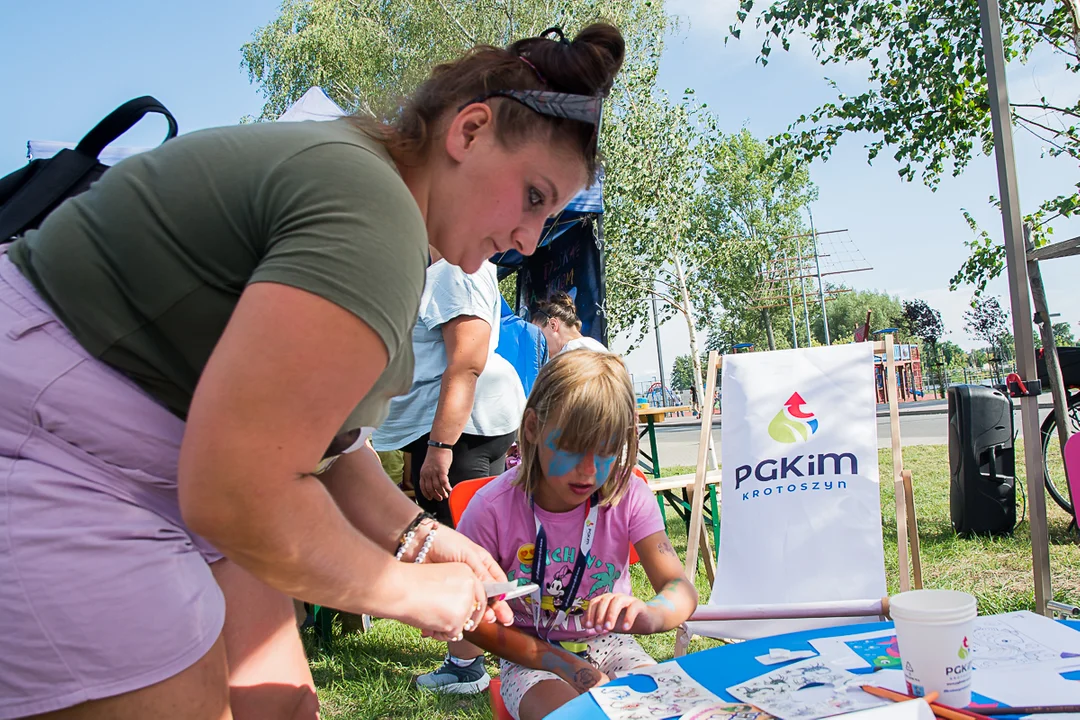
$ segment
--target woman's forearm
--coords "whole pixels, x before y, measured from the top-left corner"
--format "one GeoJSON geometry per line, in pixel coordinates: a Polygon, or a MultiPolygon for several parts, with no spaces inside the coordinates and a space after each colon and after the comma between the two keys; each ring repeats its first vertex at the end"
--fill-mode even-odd
{"type": "Polygon", "coordinates": [[[332,497],[318,480],[308,476],[284,478],[279,482],[266,478],[263,492],[256,495],[230,495],[214,498],[215,512],[197,512],[187,520],[194,531],[204,535],[224,554],[270,585],[292,597],[356,613],[378,613],[401,607],[408,600],[401,577],[402,565],[394,561],[392,555],[359,532],[343,515],[332,497]]]}
{"type": "Polygon", "coordinates": [[[527,668],[553,672],[581,694],[606,681],[605,676],[591,664],[577,656],[512,627],[506,627],[496,623],[482,625],[474,631],[464,633],[465,639],[481,648],[509,661],[527,668]]]}
{"type": "Polygon", "coordinates": [[[441,383],[440,394],[430,435],[430,439],[451,445],[455,444],[464,430],[472,411],[478,375],[472,368],[450,366],[443,375],[441,383]]]}
{"type": "Polygon", "coordinates": [[[392,553],[397,549],[402,532],[421,511],[416,504],[401,491],[386,474],[375,451],[366,446],[338,459],[320,478],[341,511],[350,523],[384,550],[392,553]]]}

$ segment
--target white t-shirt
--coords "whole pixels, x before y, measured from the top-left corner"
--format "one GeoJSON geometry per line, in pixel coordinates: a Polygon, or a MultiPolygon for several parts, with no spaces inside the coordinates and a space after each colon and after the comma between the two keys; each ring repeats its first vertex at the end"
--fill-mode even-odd
{"type": "Polygon", "coordinates": [[[589,336],[584,336],[567,342],[558,354],[578,349],[585,349],[605,353],[610,352],[603,344],[589,336]]]}
{"type": "Polygon", "coordinates": [[[372,436],[373,447],[380,451],[399,449],[431,431],[439,399],[442,378],[447,366],[446,349],[441,326],[459,316],[475,316],[487,321],[492,326],[486,364],[477,381],[472,412],[463,433],[495,438],[514,431],[519,427],[525,403],[522,385],[512,365],[495,351],[499,340],[501,309],[496,267],[487,261],[472,276],[441,259],[428,268],[417,321],[411,334],[415,364],[412,386],[407,394],[392,399],[387,419],[372,436]]]}

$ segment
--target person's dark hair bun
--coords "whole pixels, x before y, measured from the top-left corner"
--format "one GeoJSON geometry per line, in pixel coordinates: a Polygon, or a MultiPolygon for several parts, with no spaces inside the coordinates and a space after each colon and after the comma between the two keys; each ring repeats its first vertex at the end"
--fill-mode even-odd
{"type": "Polygon", "coordinates": [[[537,302],[537,308],[531,316],[531,322],[544,324],[548,318],[556,318],[565,324],[580,330],[582,325],[581,321],[578,316],[575,303],[572,297],[564,291],[556,291],[549,296],[547,300],[537,302]]]}
{"type": "Polygon", "coordinates": [[[511,51],[528,59],[544,79],[548,88],[553,91],[587,95],[608,95],[624,60],[625,42],[619,30],[609,23],[597,22],[586,27],[569,43],[550,36],[523,39],[510,46],[511,51]]]}
{"type": "Polygon", "coordinates": [[[574,301],[566,291],[557,291],[552,293],[548,299],[548,304],[576,313],[576,306],[574,301]]]}

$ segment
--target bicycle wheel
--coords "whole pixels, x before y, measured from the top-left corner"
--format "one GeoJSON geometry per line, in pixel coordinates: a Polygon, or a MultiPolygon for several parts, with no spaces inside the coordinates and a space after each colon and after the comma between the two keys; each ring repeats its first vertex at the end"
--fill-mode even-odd
{"type": "MultiPolygon", "coordinates": [[[[1041,430],[1042,449],[1046,490],[1052,498],[1065,512],[1072,514],[1072,508],[1056,425],[1056,414],[1051,412],[1042,423],[1041,430]]],[[[1080,391],[1069,395],[1067,414],[1069,427],[1072,433],[1080,432],[1080,391]]]]}

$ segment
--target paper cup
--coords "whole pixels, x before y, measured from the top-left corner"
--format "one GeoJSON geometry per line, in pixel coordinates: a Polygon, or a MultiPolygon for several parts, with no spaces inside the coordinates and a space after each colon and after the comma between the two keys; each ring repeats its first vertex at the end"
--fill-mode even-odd
{"type": "Polygon", "coordinates": [[[972,662],[969,644],[974,620],[977,614],[975,598],[967,593],[945,590],[917,590],[890,597],[890,612],[895,624],[899,650],[909,694],[922,697],[931,692],[939,692],[938,702],[955,707],[966,707],[971,701],[972,662]]]}

